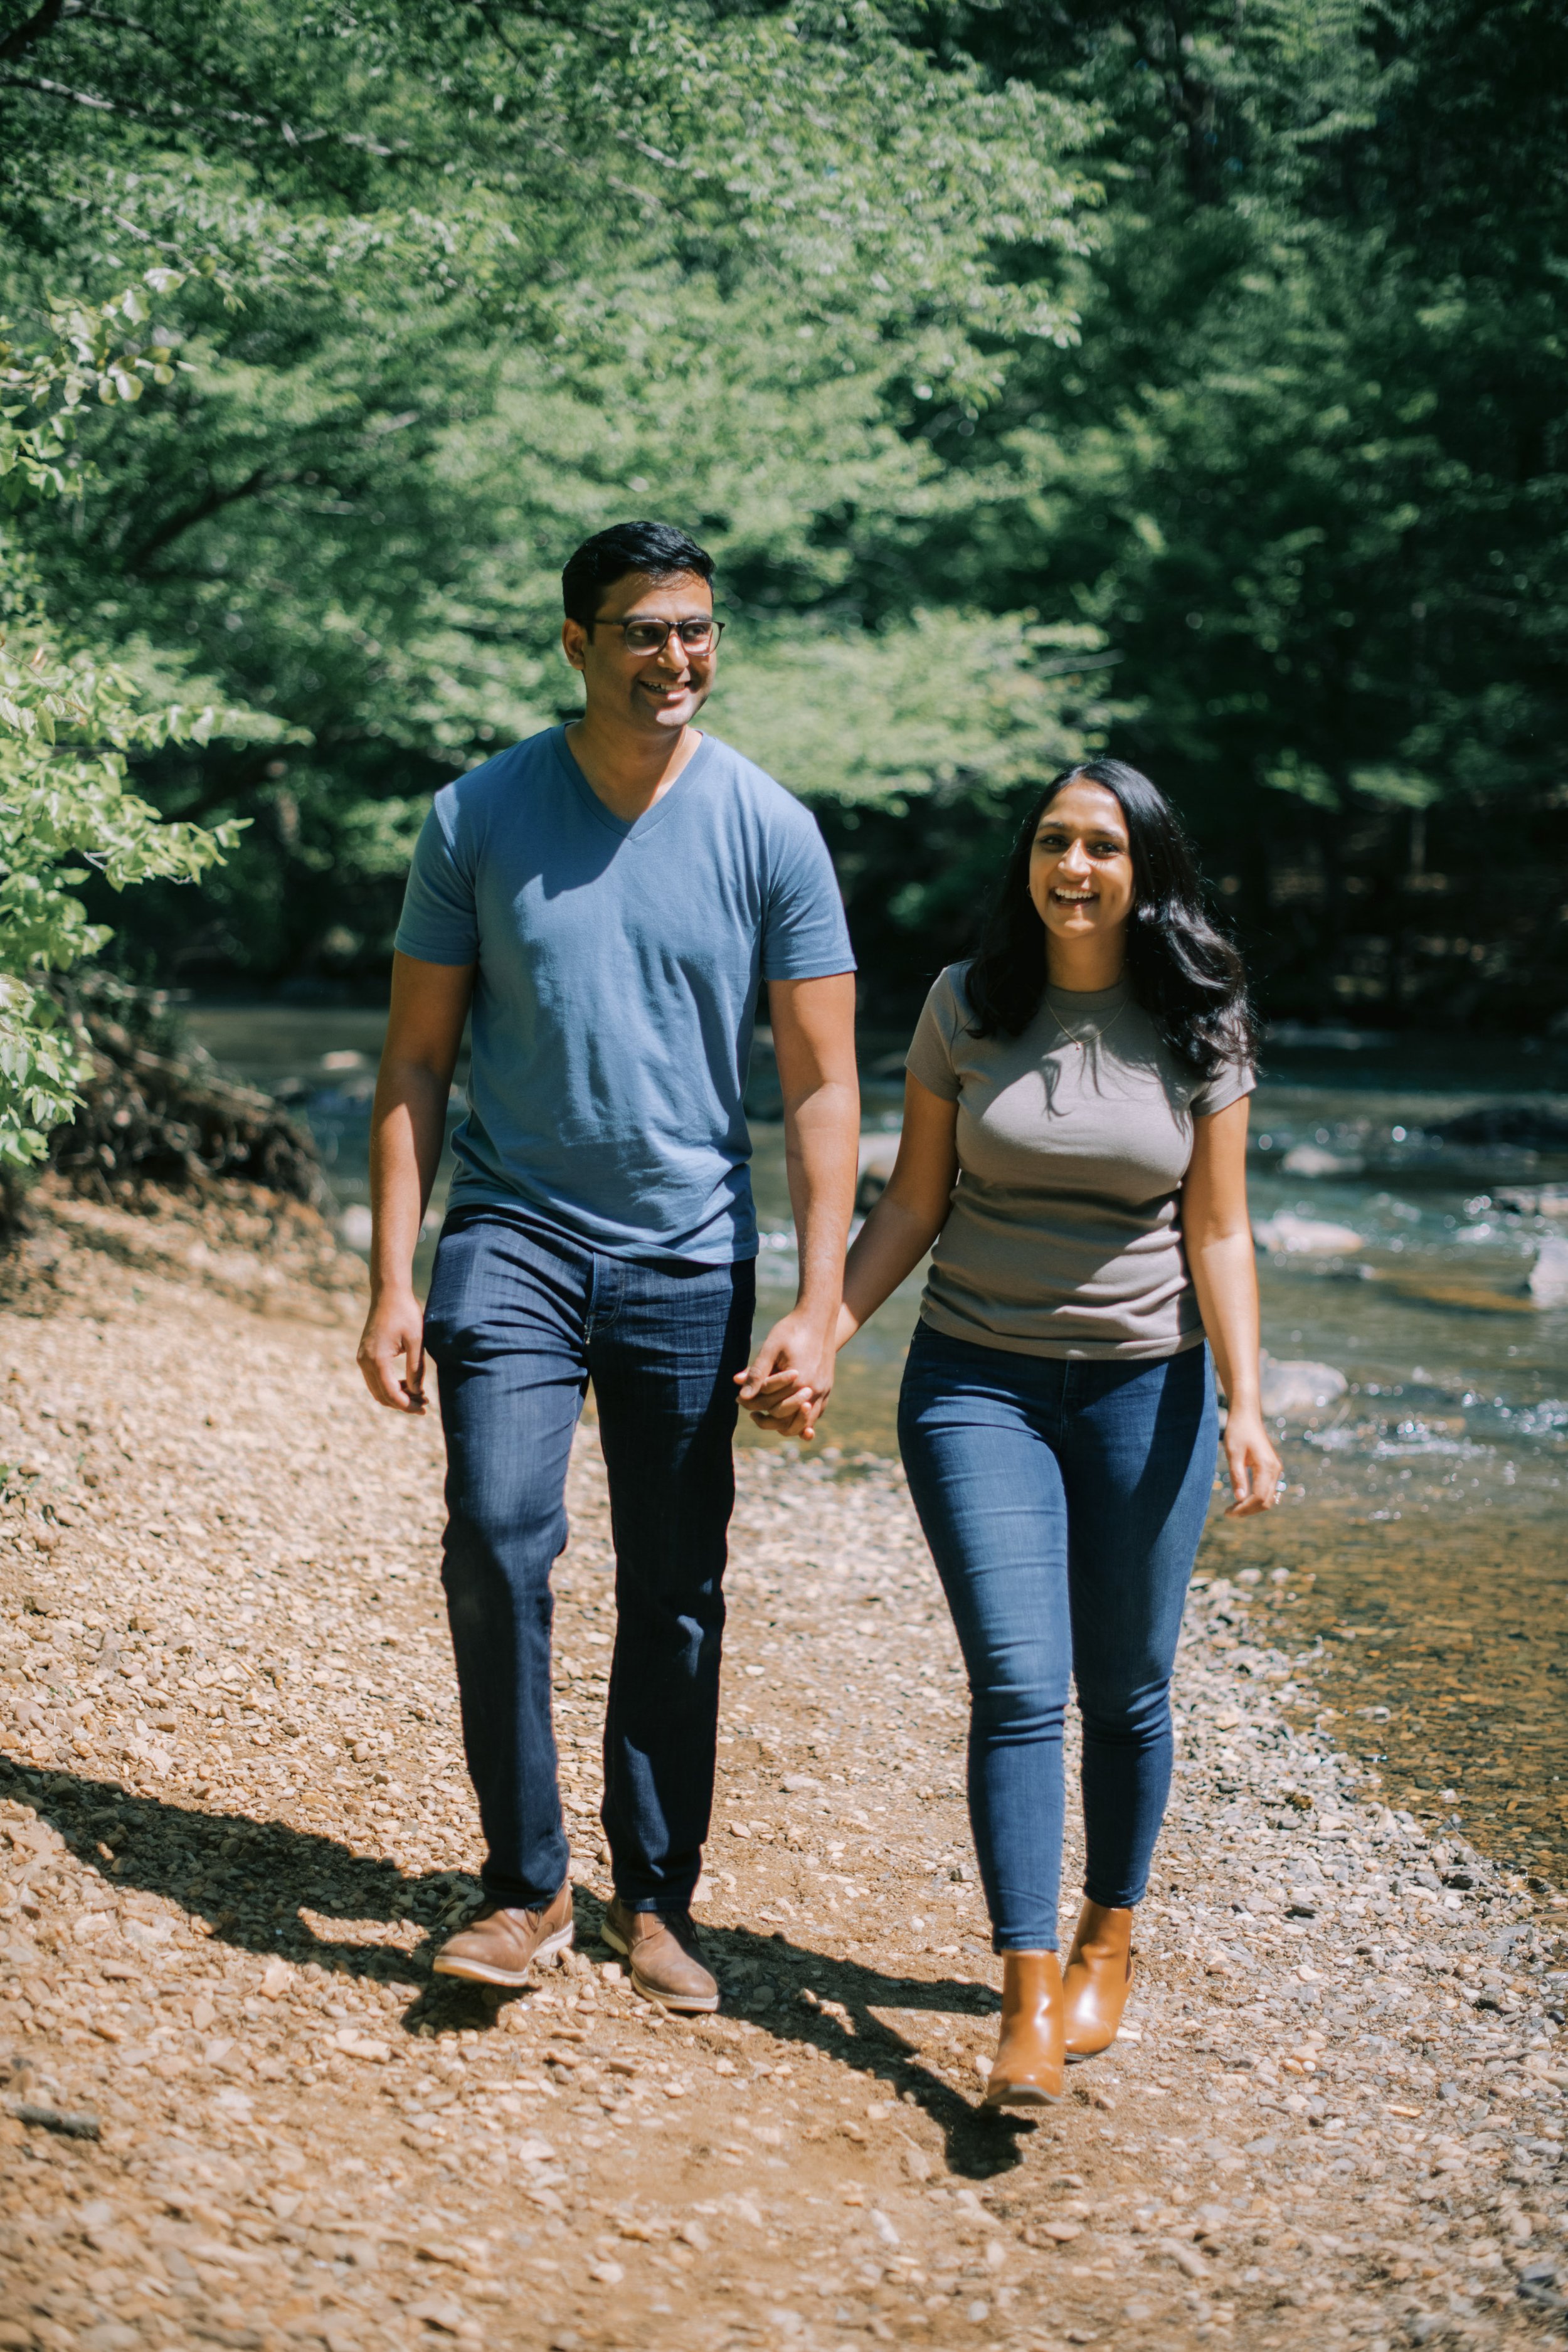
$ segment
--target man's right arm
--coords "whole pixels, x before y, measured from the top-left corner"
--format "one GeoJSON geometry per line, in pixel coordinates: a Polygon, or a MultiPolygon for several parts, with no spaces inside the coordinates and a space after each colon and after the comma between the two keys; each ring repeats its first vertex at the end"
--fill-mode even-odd
{"type": "Polygon", "coordinates": [[[423,1312],[411,1285],[414,1255],[444,1143],[447,1106],[472,992],[476,967],[430,963],[397,952],[394,957],[390,1013],[373,1112],[371,1140],[372,1242],[370,1308],[357,1359],[371,1393],[381,1404],[407,1412],[424,1411],[423,1312]]]}

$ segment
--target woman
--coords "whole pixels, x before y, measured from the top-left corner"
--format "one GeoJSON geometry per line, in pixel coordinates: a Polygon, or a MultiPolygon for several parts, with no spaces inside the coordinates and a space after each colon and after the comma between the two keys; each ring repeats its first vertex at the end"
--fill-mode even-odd
{"type": "MultiPolygon", "coordinates": [[[[1224,1438],[1237,1517],[1269,1508],[1279,1497],[1281,1467],[1259,1416],[1258,1294],[1244,1172],[1254,1035],[1238,958],[1205,918],[1191,856],[1171,808],[1149,780],[1119,761],[1092,761],[1053,780],[1020,832],[977,956],[943,971],[929,996],[908,1056],[905,1124],[894,1174],[849,1254],[839,1332],[841,1347],[936,1244],[900,1395],[900,1436],[910,1487],[952,1609],[972,1685],[969,1796],[976,1848],[1005,1979],[1000,2040],[985,2105],[1035,2106],[1061,2096],[1063,2061],[1095,2056],[1114,2041],[1131,1981],[1131,1929],[1167,1800],[1173,1753],[1169,1685],[1188,1580],[1205,1518],[1216,1456],[1215,1367],[1229,1406],[1224,1438]],[[1063,1975],[1056,1952],[1063,1815],[1062,1731],[1070,1674],[1082,1713],[1087,1895],[1063,1975]]],[[[814,1401],[799,1384],[742,1391],[765,1424],[810,1433],[814,1401]]]]}

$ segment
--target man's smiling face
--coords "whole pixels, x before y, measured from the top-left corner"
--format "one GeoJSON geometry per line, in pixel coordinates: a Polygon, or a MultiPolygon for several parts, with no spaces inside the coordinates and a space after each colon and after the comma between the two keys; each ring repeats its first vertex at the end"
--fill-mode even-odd
{"type": "Polygon", "coordinates": [[[696,574],[678,574],[658,580],[630,572],[604,590],[592,630],[567,619],[562,635],[567,660],[584,675],[589,719],[635,726],[639,731],[678,735],[690,723],[712,689],[718,659],[717,637],[701,652],[686,647],[673,625],[659,650],[638,652],[628,642],[625,625],[643,621],[672,624],[711,619],[713,602],[710,586],[696,574]]]}

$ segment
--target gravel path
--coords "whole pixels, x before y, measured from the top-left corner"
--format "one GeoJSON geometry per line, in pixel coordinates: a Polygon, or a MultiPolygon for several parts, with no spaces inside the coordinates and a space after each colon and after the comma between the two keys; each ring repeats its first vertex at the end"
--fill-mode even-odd
{"type": "Polygon", "coordinates": [[[428,1948],[472,1900],[476,1847],[438,1583],[439,1432],[374,1412],[352,1368],[351,1302],[299,1241],[237,1251],[195,1225],[77,1211],[33,1242],[11,1280],[0,1391],[0,1606],[6,1620],[0,1770],[0,2352],[447,2345],[855,2347],[866,2342],[1029,2348],[1525,2343],[1560,2330],[1567,2304],[1563,1907],[1380,1803],[1373,1776],[1312,1729],[1313,1696],[1249,1623],[1246,1538],[1216,1527],[1204,1551],[1179,1674],[1180,1765],[1127,2038],[1040,2123],[976,2113],[997,2001],[961,1799],[963,1692],[953,1643],[900,1479],[891,1467],[742,1453],[718,1814],[700,1911],[727,1994],[717,2020],[677,2024],[635,2001],[594,1932],[606,1888],[596,1823],[597,1745],[613,1620],[603,1483],[590,1430],[573,1472],[573,1545],[558,1573],[559,1722],[577,1863],[579,1955],[505,2004],[426,1977],[428,1948]]]}

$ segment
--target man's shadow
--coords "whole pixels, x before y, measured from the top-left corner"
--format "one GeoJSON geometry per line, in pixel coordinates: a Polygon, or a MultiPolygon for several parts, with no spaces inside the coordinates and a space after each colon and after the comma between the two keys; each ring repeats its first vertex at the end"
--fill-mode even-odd
{"type": "Polygon", "coordinates": [[[427,1937],[468,1905],[473,1883],[464,1872],[449,1871],[406,1878],[392,1862],[358,1853],[328,1832],[301,1830],[285,1822],[207,1811],[163,1798],[132,1794],[110,1780],[27,1768],[0,1756],[0,1798],[21,1801],[58,1832],[77,1861],[120,1891],[136,1890],[172,1899],[206,1926],[214,1942],[381,1983],[409,1982],[426,1973],[416,1935],[410,1947],[409,1926],[427,1937]],[[329,1930],[332,1920],[402,1929],[400,1940],[337,1938],[329,1930]]]}
{"type": "MultiPolygon", "coordinates": [[[[171,1899],[205,1924],[214,1942],[383,1984],[419,1985],[403,2014],[404,2027],[495,2029],[503,2005],[490,1990],[428,1975],[432,1949],[479,1896],[472,1875],[453,1870],[408,1878],[391,1862],[361,1853],[332,1835],[241,1815],[216,1814],[153,1796],[137,1796],[107,1780],[29,1768],[0,1756],[0,1798],[20,1801],[58,1832],[77,1861],[114,1885],[171,1899]],[[331,1921],[354,1922],[362,1938],[331,1936],[331,1921]],[[384,1941],[363,1933],[379,1922],[394,1932],[384,1941]]],[[[1027,2113],[986,2114],[952,2086],[879,2010],[991,2020],[1000,2006],[991,1989],[954,1979],[923,1980],[797,1948],[784,1934],[704,1927],[704,1947],[725,1991],[722,2015],[745,2015],[785,2051],[813,2048],[874,2077],[891,2104],[921,2109],[943,2132],[950,2171],[986,2179],[1016,2167],[1037,2123],[1027,2113]]],[[[597,1940],[603,1910],[598,1896],[581,1885],[574,1891],[579,1946],[597,1940]]],[[[860,2120],[850,2116],[836,2127],[871,2141],[860,2120]]]]}

